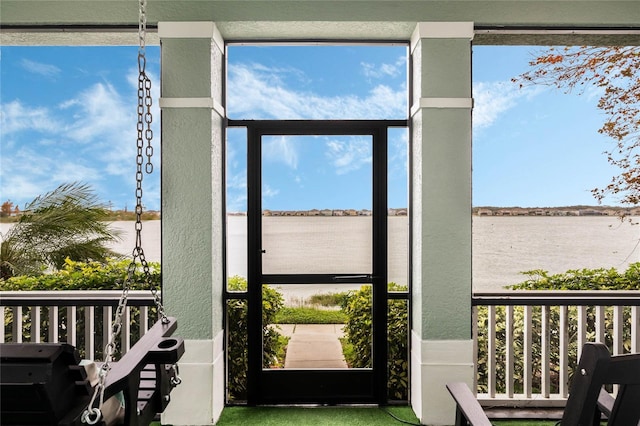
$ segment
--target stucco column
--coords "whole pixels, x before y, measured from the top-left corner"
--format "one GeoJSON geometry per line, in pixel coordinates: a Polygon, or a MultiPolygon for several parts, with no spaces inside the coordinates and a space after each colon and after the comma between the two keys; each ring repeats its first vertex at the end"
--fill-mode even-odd
{"type": "Polygon", "coordinates": [[[182,383],[171,395],[172,402],[162,417],[163,424],[186,425],[212,425],[218,418],[224,405],[223,308],[222,295],[224,282],[223,267],[223,120],[224,42],[213,22],[160,22],[158,29],[161,42],[162,180],[162,251],[163,299],[167,312],[178,319],[178,334],[186,339],[185,354],[179,364],[182,383]]]}
{"type": "Polygon", "coordinates": [[[473,382],[473,346],[471,331],[471,154],[471,40],[473,36],[473,22],[427,22],[418,24],[411,40],[413,72],[412,138],[413,222],[412,273],[411,404],[421,422],[428,425],[454,424],[454,405],[444,385],[451,380],[473,382]]]}

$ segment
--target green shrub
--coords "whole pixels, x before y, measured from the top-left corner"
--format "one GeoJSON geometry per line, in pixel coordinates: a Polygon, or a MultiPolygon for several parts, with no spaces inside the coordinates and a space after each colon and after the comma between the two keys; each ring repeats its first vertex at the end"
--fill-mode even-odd
{"type": "MultiPolygon", "coordinates": [[[[372,286],[362,286],[359,290],[350,294],[343,306],[344,312],[347,316],[344,341],[347,343],[343,351],[347,362],[351,368],[372,368],[372,286]]],[[[403,300],[388,300],[388,329],[387,333],[388,347],[388,395],[390,399],[401,400],[407,400],[409,379],[408,372],[408,317],[407,301],[403,300]]],[[[407,287],[389,283],[388,291],[407,291],[407,287]]]]}
{"type": "MultiPolygon", "coordinates": [[[[79,262],[66,259],[62,268],[50,273],[34,276],[18,276],[9,278],[5,280],[0,280],[0,291],[25,291],[46,290],[50,291],[57,290],[121,290],[124,282],[127,277],[130,260],[123,260],[109,259],[106,264],[97,262],[79,262]]],[[[161,283],[161,271],[160,264],[156,262],[149,262],[150,272],[150,284],[144,283],[144,275],[140,264],[135,270],[130,289],[135,290],[144,290],[153,287],[159,290],[161,283]]]]}
{"type": "Polygon", "coordinates": [[[620,273],[614,268],[606,269],[602,268],[596,269],[591,269],[569,270],[563,273],[549,275],[548,271],[542,270],[534,270],[522,272],[528,279],[522,282],[507,288],[522,290],[640,290],[640,261],[629,265],[628,269],[624,272],[620,273]]]}
{"type": "MultiPolygon", "coordinates": [[[[238,401],[247,399],[248,339],[247,328],[248,324],[247,317],[247,299],[229,299],[227,303],[227,335],[228,399],[238,401]]],[[[276,316],[285,303],[281,294],[271,287],[264,285],[262,296],[263,354],[263,368],[275,368],[281,366],[288,339],[280,334],[274,327],[276,316]]],[[[237,276],[228,278],[228,291],[247,291],[247,279],[237,276]]]]}

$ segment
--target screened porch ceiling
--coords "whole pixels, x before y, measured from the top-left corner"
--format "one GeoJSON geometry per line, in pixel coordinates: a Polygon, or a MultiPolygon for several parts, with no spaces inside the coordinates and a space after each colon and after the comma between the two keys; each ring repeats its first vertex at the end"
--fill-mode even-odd
{"type": "MultiPolygon", "coordinates": [[[[193,21],[210,21],[215,23],[223,38],[228,41],[326,40],[409,41],[417,22],[460,21],[474,22],[476,29],[474,44],[560,45],[607,44],[640,45],[640,13],[636,1],[599,1],[565,0],[560,1],[498,0],[461,1],[457,0],[428,1],[348,0],[336,1],[318,0],[252,1],[213,0],[149,0],[147,8],[150,31],[148,43],[157,44],[158,40],[152,29],[160,22],[193,21]]],[[[0,19],[2,28],[0,43],[4,45],[110,45],[137,44],[137,2],[125,0],[102,1],[84,0],[45,1],[40,0],[2,0],[0,19]]]]}

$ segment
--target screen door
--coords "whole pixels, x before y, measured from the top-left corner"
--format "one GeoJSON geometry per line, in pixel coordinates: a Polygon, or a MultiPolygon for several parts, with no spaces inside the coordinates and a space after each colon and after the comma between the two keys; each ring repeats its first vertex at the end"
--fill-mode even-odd
{"type": "Polygon", "coordinates": [[[248,294],[248,404],[339,403],[386,403],[387,355],[386,351],[387,303],[387,136],[389,121],[245,121],[239,124],[247,127],[248,242],[247,246],[248,294]],[[358,350],[356,367],[344,355],[343,324],[306,320],[290,324],[267,324],[268,318],[263,312],[263,302],[274,289],[281,294],[287,307],[304,307],[323,297],[338,297],[349,292],[357,292],[371,312],[363,312],[363,323],[372,339],[358,350]],[[284,364],[273,368],[265,357],[274,356],[265,349],[271,327],[288,340],[284,364]]]}

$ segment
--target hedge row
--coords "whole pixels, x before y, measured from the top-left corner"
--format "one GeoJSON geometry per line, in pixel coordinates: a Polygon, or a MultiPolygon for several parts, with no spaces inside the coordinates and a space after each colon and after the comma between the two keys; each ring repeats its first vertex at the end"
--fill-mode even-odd
{"type": "Polygon", "coordinates": [[[614,268],[585,269],[569,270],[563,273],[555,274],[549,274],[548,271],[539,269],[523,272],[521,273],[529,277],[524,281],[507,288],[522,290],[640,290],[640,261],[629,265],[626,271],[620,272],[614,268]]]}
{"type": "MultiPolygon", "coordinates": [[[[33,276],[17,276],[4,280],[0,280],[0,291],[34,291],[39,290],[43,291],[66,290],[121,290],[127,277],[130,260],[121,260],[111,259],[105,264],[97,262],[78,262],[66,259],[63,267],[55,272],[33,276]]],[[[158,262],[149,262],[150,276],[150,282],[146,284],[141,266],[138,264],[133,275],[130,290],[145,290],[154,287],[159,290],[161,283],[161,268],[158,262]]]]}

